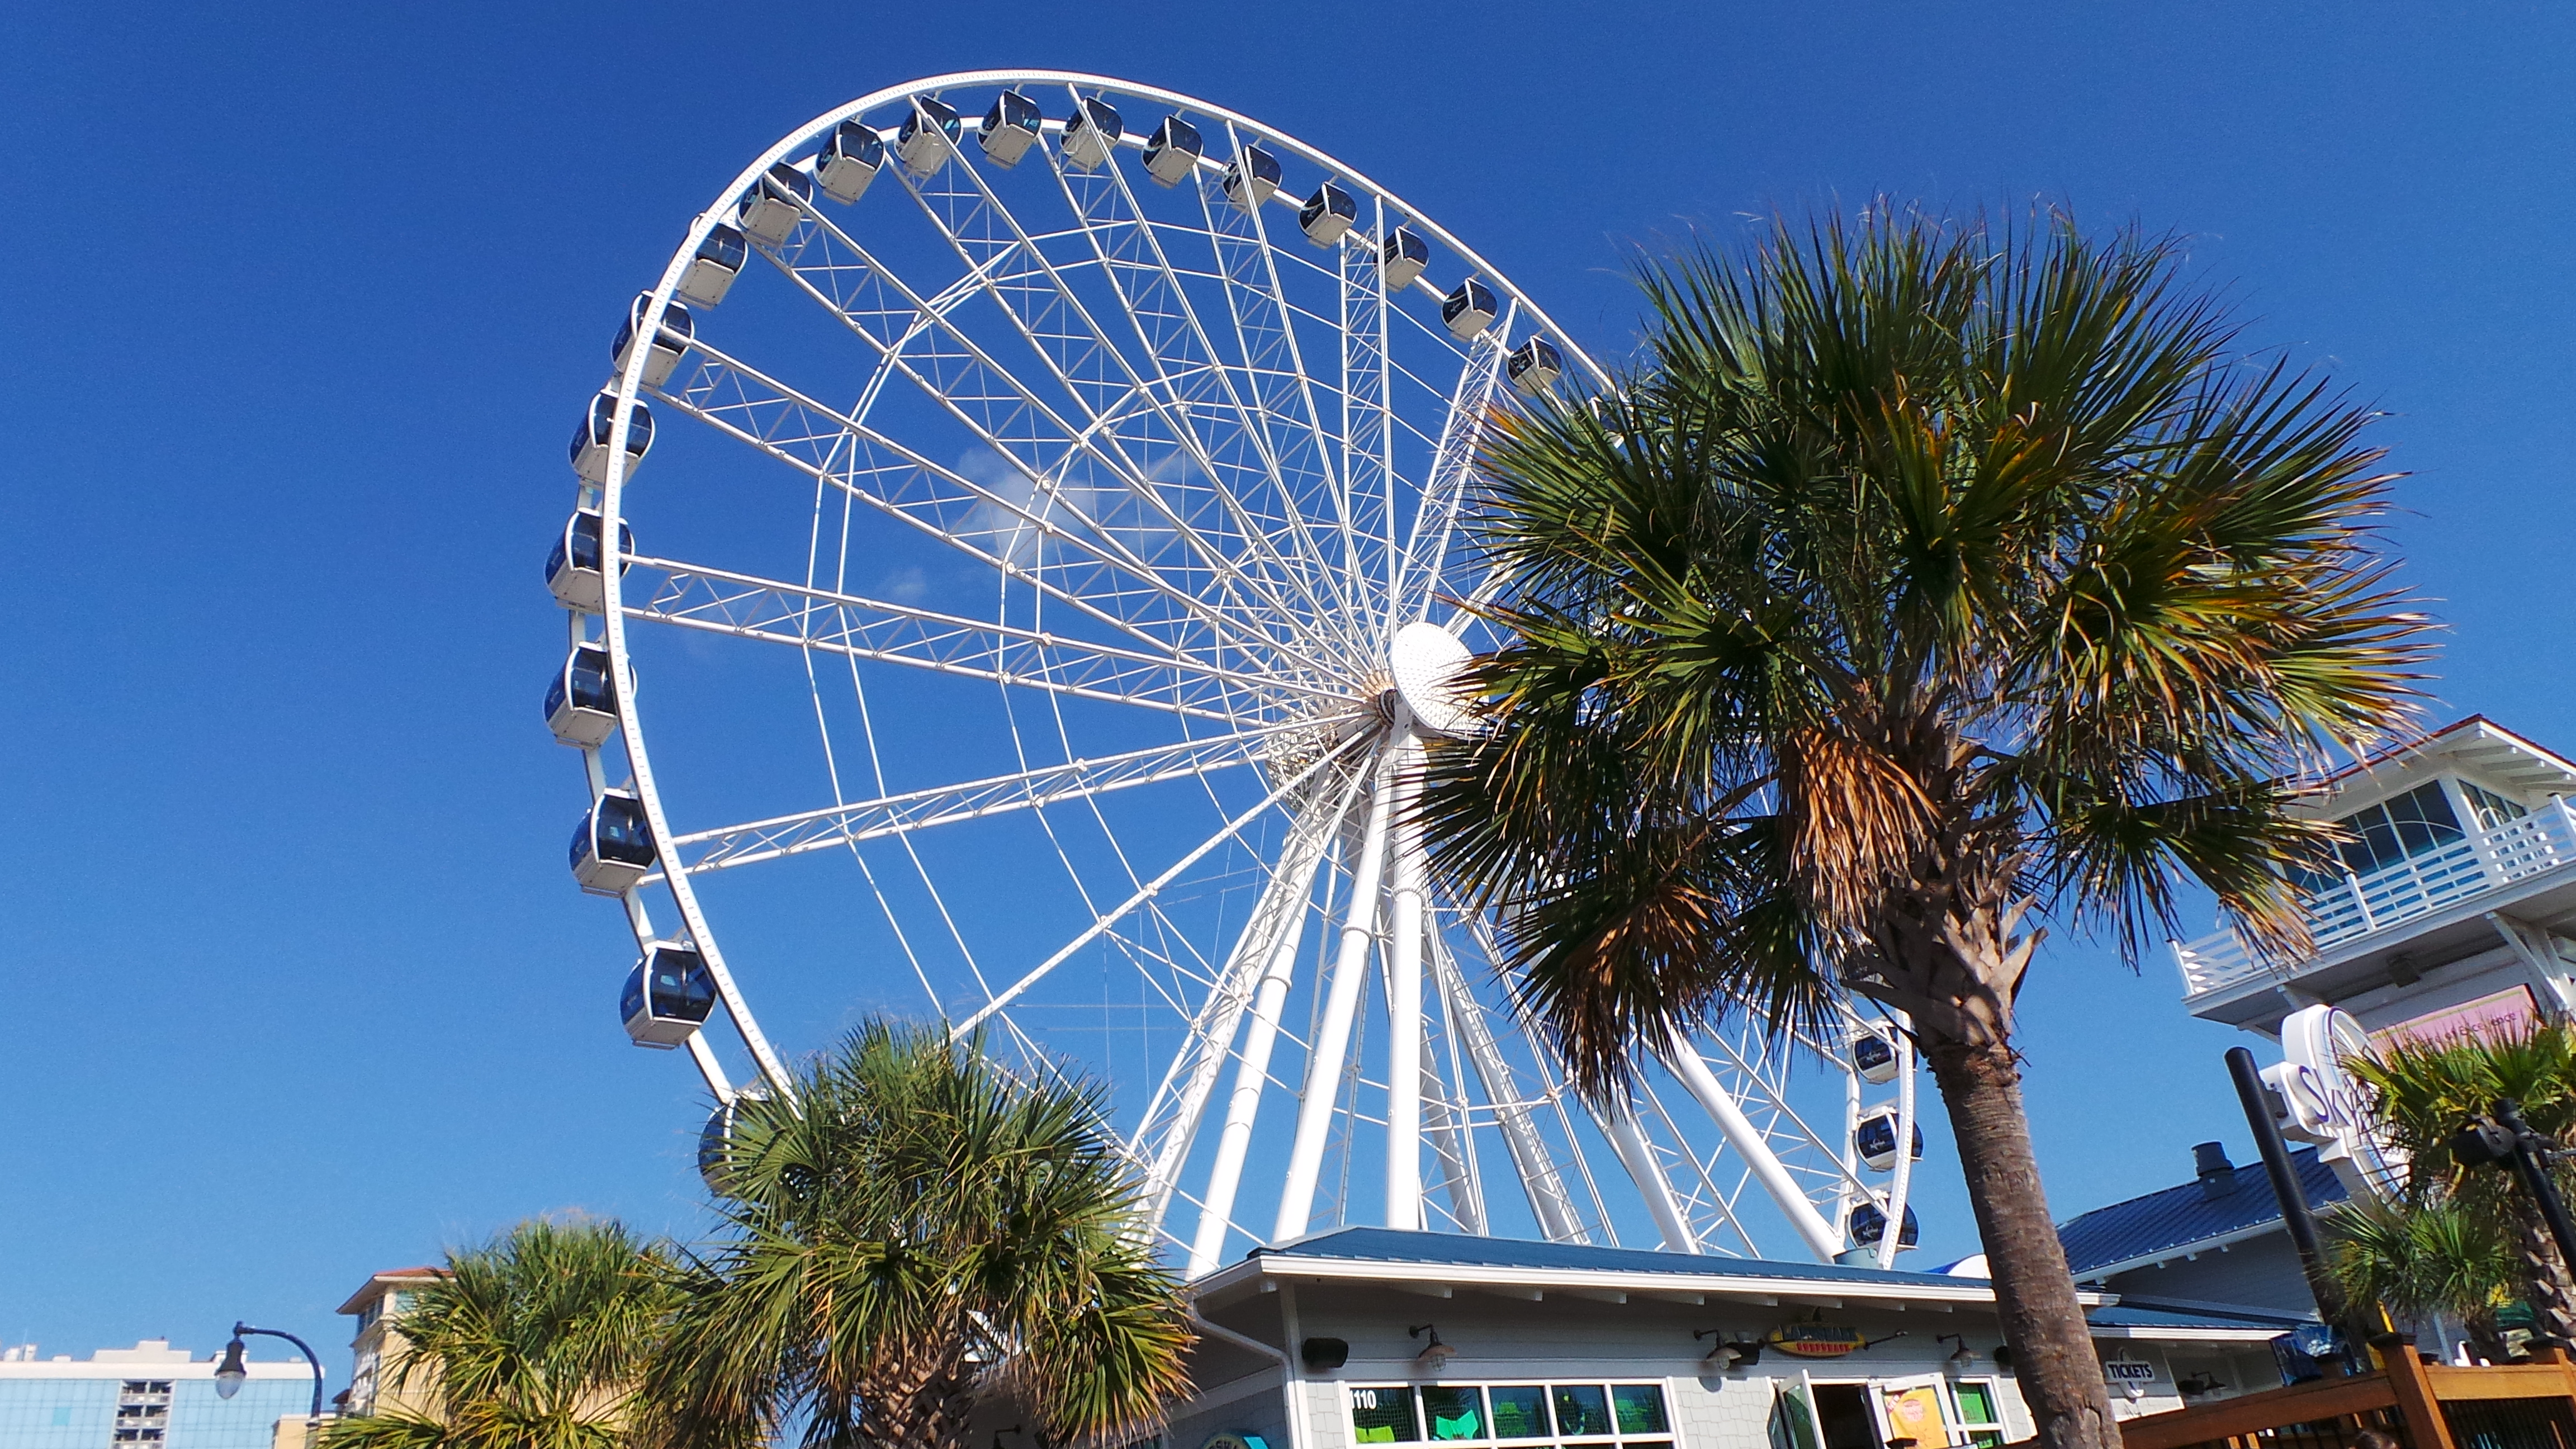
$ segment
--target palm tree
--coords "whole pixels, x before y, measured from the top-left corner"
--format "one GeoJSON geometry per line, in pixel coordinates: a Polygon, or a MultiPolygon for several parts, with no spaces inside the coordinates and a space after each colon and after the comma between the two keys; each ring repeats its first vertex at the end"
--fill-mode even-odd
{"type": "Polygon", "coordinates": [[[419,1292],[398,1326],[406,1347],[392,1365],[387,1386],[401,1402],[381,1413],[335,1420],[325,1431],[321,1449],[610,1449],[627,1443],[632,1393],[673,1301],[664,1254],[616,1222],[530,1220],[485,1245],[448,1254],[445,1274],[419,1292]]]}
{"type": "Polygon", "coordinates": [[[2521,1284],[2513,1252],[2495,1217],[2446,1195],[2399,1204],[2353,1201],[2338,1207],[2321,1222],[2330,1271],[2350,1303],[2382,1305],[2401,1318],[2423,1321],[2442,1315],[2461,1320],[2477,1357],[2500,1363],[2508,1357],[2498,1314],[2512,1303],[2521,1284]]]}
{"type": "Polygon", "coordinates": [[[1016,1083],[986,1061],[975,1041],[952,1045],[945,1030],[870,1024],[800,1075],[793,1102],[743,1100],[714,1171],[730,1236],[687,1266],[671,1338],[649,1386],[658,1438],[693,1449],[761,1443],[793,1429],[814,1446],[962,1446],[976,1405],[1007,1395],[1055,1442],[1132,1440],[1152,1431],[1166,1405],[1187,1391],[1183,1357],[1194,1339],[1178,1281],[1156,1263],[1140,1231],[1135,1183],[1103,1124],[1097,1093],[1053,1078],[1016,1083]]]}
{"type": "Polygon", "coordinates": [[[2117,1445],[2100,1372],[2044,1197],[2021,1102],[2013,1007],[2047,918],[2114,937],[2129,955],[2175,922],[2181,877],[2195,878],[2267,949],[2304,944],[2294,872],[2318,862],[2331,830],[2290,814],[2291,790],[2335,749],[2368,748],[2405,715],[2423,624],[2394,592],[2370,531],[2388,479],[2356,439],[2368,416],[2282,364],[2245,362],[2225,310],[2178,280],[2178,246],[2125,233],[2094,240],[2054,214],[2024,227],[1953,223],[1880,205],[1854,223],[1781,224],[1740,268],[1703,247],[1641,268],[1653,315],[1641,366],[1608,396],[1506,422],[1487,454],[1494,504],[1482,541],[1508,584],[1483,611],[1508,641],[1475,675],[1492,727],[1475,740],[1437,749],[1425,811],[1441,871],[1469,897],[1500,909],[1524,1006],[1552,1031],[1586,1090],[1615,1093],[1670,1029],[1750,1008],[1785,1029],[1843,990],[1903,1012],[1943,1093],[2023,1390],[2049,1446],[2117,1445]]]}
{"type": "Polygon", "coordinates": [[[2533,1129],[2563,1142],[2576,1123],[2576,1028],[2552,1020],[2518,1032],[2490,1035],[2462,1034],[2427,1042],[2404,1041],[2348,1064],[2373,1094],[2375,1109],[2390,1142],[2408,1158],[2405,1205],[2418,1213],[2455,1204],[2481,1222],[2501,1225],[2509,1241],[2513,1283],[2519,1295],[2531,1303],[2548,1335],[2563,1342],[2576,1341],[2576,1285],[2536,1205],[2507,1171],[2465,1169],[2449,1154],[2449,1140],[2469,1118],[2485,1114],[2498,1098],[2516,1099],[2533,1129]]]}

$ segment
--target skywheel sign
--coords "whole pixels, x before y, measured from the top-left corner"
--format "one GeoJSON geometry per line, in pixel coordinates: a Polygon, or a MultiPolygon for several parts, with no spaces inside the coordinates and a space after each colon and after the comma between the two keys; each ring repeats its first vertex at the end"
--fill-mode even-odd
{"type": "Polygon", "coordinates": [[[2346,1070],[2344,1062],[2371,1051],[2370,1037],[2350,1013],[2319,1003],[2293,1012],[2283,1022],[2281,1036],[2285,1060],[2261,1073],[2275,1094],[2274,1113],[2286,1138],[2319,1146],[2319,1159],[2331,1168],[2354,1199],[2393,1200],[2402,1185],[2405,1161],[2384,1138],[2365,1087],[2346,1070]]]}

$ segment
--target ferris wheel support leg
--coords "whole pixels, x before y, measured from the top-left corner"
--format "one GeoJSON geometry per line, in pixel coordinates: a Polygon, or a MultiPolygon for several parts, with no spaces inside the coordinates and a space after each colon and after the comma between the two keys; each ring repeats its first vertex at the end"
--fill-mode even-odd
{"type": "Polygon", "coordinates": [[[1756,1127],[1711,1072],[1683,1031],[1674,1027],[1668,1037],[1669,1061],[1674,1071],[1716,1123],[1729,1145],[1733,1147],[1819,1262],[1832,1263],[1841,1247],[1839,1232],[1818,1213],[1756,1127]]]}
{"type": "Polygon", "coordinates": [[[1665,1251],[1696,1254],[1700,1248],[1671,1192],[1670,1184],[1657,1165],[1630,1103],[1620,1100],[1604,1109],[1604,1130],[1628,1174],[1644,1196],[1648,1211],[1662,1238],[1665,1251]]]}
{"type": "Polygon", "coordinates": [[[1389,1019],[1388,1108],[1385,1224],[1392,1229],[1419,1230],[1423,1227],[1421,1169],[1423,1009],[1422,1000],[1424,905],[1428,871],[1418,811],[1424,760],[1423,745],[1400,720],[1391,796],[1393,867],[1388,907],[1390,956],[1387,1006],[1389,1019]]]}
{"type": "Polygon", "coordinates": [[[1309,1054],[1292,1153],[1271,1240],[1273,1246],[1305,1236],[1311,1219],[1312,1205],[1334,1110],[1376,920],[1389,826],[1392,784],[1389,777],[1392,751],[1382,751],[1373,763],[1370,810],[1346,908],[1323,1022],[1309,1054]]]}
{"type": "Polygon", "coordinates": [[[1284,909],[1293,912],[1280,926],[1255,993],[1251,1024],[1246,1034],[1188,1262],[1187,1277],[1194,1279],[1218,1266],[1260,1102],[1266,1086],[1279,1023],[1302,944],[1313,884],[1326,847],[1339,829],[1344,811],[1337,810],[1324,828],[1315,831],[1301,858],[1281,862],[1284,909]]]}

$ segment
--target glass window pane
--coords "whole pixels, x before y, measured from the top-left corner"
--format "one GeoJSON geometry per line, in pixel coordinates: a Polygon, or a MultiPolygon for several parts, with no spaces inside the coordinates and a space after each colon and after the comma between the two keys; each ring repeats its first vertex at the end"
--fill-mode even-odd
{"type": "Polygon", "coordinates": [[[1606,1396],[1601,1387],[1591,1385],[1561,1386],[1554,1387],[1553,1399],[1559,1435],[1563,1437],[1608,1436],[1612,1431],[1606,1396]]]}
{"type": "Polygon", "coordinates": [[[1405,1386],[1368,1388],[1351,1388],[1350,1393],[1356,1442],[1364,1443],[1417,1442],[1421,1436],[1415,1416],[1413,1391],[1405,1386]]]}
{"type": "Polygon", "coordinates": [[[1979,1382],[1962,1382],[1955,1385],[1955,1396],[1961,1419],[1968,1425],[1997,1424],[1990,1385],[1979,1382]]]}
{"type": "Polygon", "coordinates": [[[1551,1434],[1544,1390],[1538,1386],[1496,1386],[1489,1389],[1494,1436],[1501,1439],[1545,1438],[1551,1434]]]}
{"type": "Polygon", "coordinates": [[[1474,1387],[1423,1386],[1418,1392],[1430,1439],[1436,1441],[1486,1438],[1480,1392],[1474,1387]]]}
{"type": "Polygon", "coordinates": [[[1667,1432],[1663,1391],[1659,1385],[1616,1385],[1611,1390],[1617,1428],[1620,1435],[1659,1434],[1667,1432]]]}

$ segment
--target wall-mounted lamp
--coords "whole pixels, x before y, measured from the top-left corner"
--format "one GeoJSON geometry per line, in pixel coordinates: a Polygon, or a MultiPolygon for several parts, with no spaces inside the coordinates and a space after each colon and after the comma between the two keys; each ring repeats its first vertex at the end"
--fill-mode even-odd
{"type": "Polygon", "coordinates": [[[1936,1342],[1955,1342],[1958,1346],[1944,1359],[1954,1371],[1965,1371],[1975,1366],[1977,1355],[1965,1344],[1964,1335],[1936,1334],[1936,1342]]]}
{"type": "Polygon", "coordinates": [[[1443,1342],[1432,1323],[1408,1328],[1408,1336],[1418,1338],[1428,1333],[1429,1342],[1414,1358],[1413,1363],[1416,1368],[1428,1372],[1438,1372],[1458,1351],[1443,1342]]]}
{"type": "MultiPolygon", "coordinates": [[[[1714,1343],[1703,1359],[1703,1365],[1721,1371],[1758,1364],[1763,1345],[1759,1340],[1721,1341],[1714,1343]]],[[[1717,1329],[1694,1331],[1694,1340],[1716,1337],[1724,1331],[1717,1329]]]]}

